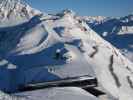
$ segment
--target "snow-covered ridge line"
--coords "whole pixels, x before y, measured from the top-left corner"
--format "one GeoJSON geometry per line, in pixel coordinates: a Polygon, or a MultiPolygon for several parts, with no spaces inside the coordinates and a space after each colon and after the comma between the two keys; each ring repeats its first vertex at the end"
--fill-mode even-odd
{"type": "Polygon", "coordinates": [[[100,21],[97,17],[94,21],[93,18],[94,17],[88,17],[88,20],[87,17],[82,19],[83,20],[95,31],[105,39],[110,42],[119,49],[120,49],[120,52],[130,60],[133,61],[133,46],[132,48],[133,42],[132,40],[133,36],[133,14],[129,14],[129,15],[122,17],[110,17],[106,18],[106,16],[104,20],[103,16],[100,21]],[[120,42],[123,41],[124,43],[124,44],[120,42]]]}
{"type": "Polygon", "coordinates": [[[23,17],[21,15],[23,13],[22,9],[24,5],[20,3],[19,8],[15,8],[13,12],[8,19],[6,15],[0,24],[0,25],[4,25],[8,27],[4,28],[1,28],[0,33],[0,44],[1,42],[0,51],[1,58],[0,63],[0,79],[3,79],[0,83],[0,88],[5,91],[18,91],[18,87],[23,86],[30,83],[37,83],[42,82],[59,80],[63,79],[68,78],[87,75],[95,77],[98,79],[98,86],[100,86],[105,90],[107,95],[110,95],[117,99],[122,100],[132,100],[133,88],[132,90],[133,76],[133,67],[132,69],[133,64],[126,58],[113,46],[102,38],[87,25],[84,20],[81,19],[77,16],[70,10],[66,10],[59,14],[55,15],[48,15],[44,16],[37,12],[37,14],[31,14],[31,11],[36,12],[33,8],[27,6],[25,8],[29,15],[32,15],[28,20],[26,15],[25,17],[25,13],[23,17]],[[9,26],[11,25],[6,23],[12,23],[12,18],[16,18],[13,21],[17,22],[19,19],[19,23],[9,26]],[[3,64],[3,60],[8,62],[3,64]],[[26,19],[29,21],[24,22],[26,19]],[[10,67],[8,66],[10,63],[10,67]],[[14,12],[19,11],[16,13],[14,12]]]}

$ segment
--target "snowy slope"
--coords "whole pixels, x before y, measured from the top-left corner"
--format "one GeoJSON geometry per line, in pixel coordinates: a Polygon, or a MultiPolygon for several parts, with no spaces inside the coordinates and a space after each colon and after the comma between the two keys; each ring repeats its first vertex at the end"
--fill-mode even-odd
{"type": "Polygon", "coordinates": [[[85,100],[99,100],[96,97],[90,94],[84,90],[76,87],[63,87],[61,88],[57,87],[55,88],[51,88],[43,90],[32,91],[28,92],[18,93],[14,94],[14,96],[8,95],[4,93],[0,92],[0,100],[69,100],[67,99],[72,100],[82,100],[80,99],[85,100]]]}
{"type": "Polygon", "coordinates": [[[108,41],[112,43],[115,46],[120,49],[121,53],[122,53],[132,61],[133,61],[133,45],[132,47],[133,43],[133,15],[131,14],[129,15],[124,17],[116,18],[109,18],[101,19],[100,22],[98,18],[94,19],[100,23],[95,23],[92,19],[88,19],[91,17],[84,18],[85,21],[87,21],[88,25],[92,27],[94,30],[95,31],[98,33],[104,38],[108,41]],[[92,20],[92,23],[89,22],[91,22],[92,20]]]}
{"type": "Polygon", "coordinates": [[[23,1],[25,0],[0,0],[0,26],[3,27],[16,25],[27,21],[34,16],[38,14],[42,14],[41,12],[32,8],[23,1]]]}
{"type": "Polygon", "coordinates": [[[17,96],[9,95],[0,91],[0,100],[27,100],[27,98],[23,96],[17,96]]]}
{"type": "Polygon", "coordinates": [[[43,90],[34,91],[21,93],[16,94],[17,96],[22,95],[26,97],[27,99],[28,100],[82,100],[80,99],[85,100],[98,100],[96,97],[90,94],[82,89],[74,87],[60,87],[62,88],[57,87],[55,88],[51,88],[43,90]]]}
{"type": "MultiPolygon", "coordinates": [[[[1,27],[0,30],[0,54],[1,58],[0,65],[0,71],[2,75],[0,77],[2,82],[0,82],[0,88],[3,90],[7,89],[8,91],[13,92],[17,90],[21,86],[31,83],[43,82],[48,81],[52,81],[61,79],[81,76],[85,75],[89,75],[94,77],[96,76],[98,80],[98,85],[102,87],[106,92],[107,94],[111,95],[115,98],[121,100],[132,100],[133,96],[132,97],[133,91],[133,64],[126,58],[113,46],[102,38],[88,26],[85,22],[80,20],[72,11],[66,10],[56,15],[43,15],[37,14],[32,17],[27,21],[16,25],[12,25],[8,27],[8,23],[5,28],[1,27]],[[6,85],[10,84],[10,88],[6,86],[6,85]],[[8,78],[4,80],[3,76],[8,78]],[[2,87],[4,83],[5,87],[2,87]],[[11,77],[6,77],[9,75],[11,77]],[[3,63],[3,59],[5,63],[3,63]]],[[[6,17],[4,21],[11,22],[6,17]]],[[[14,19],[17,21],[19,19],[14,19]]]]}

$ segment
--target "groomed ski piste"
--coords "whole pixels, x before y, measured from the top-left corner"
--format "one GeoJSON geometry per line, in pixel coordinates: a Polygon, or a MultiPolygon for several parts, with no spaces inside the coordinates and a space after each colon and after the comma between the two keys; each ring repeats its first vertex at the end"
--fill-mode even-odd
{"type": "Polygon", "coordinates": [[[0,94],[0,100],[64,100],[68,99],[73,100],[105,100],[132,100],[133,88],[133,64],[125,57],[113,46],[108,42],[103,39],[86,24],[86,22],[79,18],[73,11],[69,10],[65,10],[55,15],[44,14],[37,10],[30,7],[28,4],[22,3],[22,0],[1,0],[1,9],[0,16],[2,16],[0,22],[0,88],[2,92],[0,94]],[[85,76],[86,75],[96,78],[98,82],[98,88],[105,92],[106,97],[97,97],[84,90],[79,87],[54,87],[50,88],[24,92],[19,92],[18,87],[23,87],[29,84],[34,84],[48,82],[57,80],[68,79],[75,77],[85,76]],[[10,92],[12,94],[7,94],[10,92]]]}

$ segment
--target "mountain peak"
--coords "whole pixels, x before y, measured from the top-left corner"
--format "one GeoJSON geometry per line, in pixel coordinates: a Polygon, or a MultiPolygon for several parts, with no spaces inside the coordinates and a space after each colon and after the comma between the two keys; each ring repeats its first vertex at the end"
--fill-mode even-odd
{"type": "Polygon", "coordinates": [[[70,9],[66,9],[62,11],[62,13],[67,14],[74,14],[76,13],[72,10],[70,9]]]}
{"type": "Polygon", "coordinates": [[[65,10],[60,11],[62,12],[55,14],[58,16],[62,17],[66,15],[68,15],[75,16],[76,14],[73,10],[69,9],[65,9],[65,10]]]}
{"type": "Polygon", "coordinates": [[[23,22],[30,19],[31,18],[36,15],[41,14],[42,14],[41,12],[31,7],[27,4],[25,0],[0,0],[0,26],[5,26],[5,23],[9,25],[15,25],[23,22]]]}
{"type": "Polygon", "coordinates": [[[0,11],[1,17],[10,17],[10,15],[11,13],[16,11],[17,14],[18,12],[17,11],[19,10],[24,11],[21,9],[25,9],[23,8],[27,6],[26,2],[25,4],[22,0],[0,0],[0,11]]]}
{"type": "Polygon", "coordinates": [[[17,6],[15,5],[20,5],[20,4],[24,6],[25,5],[27,4],[23,1],[25,0],[0,0],[0,6],[1,10],[10,10],[8,9],[12,10],[17,6]]]}

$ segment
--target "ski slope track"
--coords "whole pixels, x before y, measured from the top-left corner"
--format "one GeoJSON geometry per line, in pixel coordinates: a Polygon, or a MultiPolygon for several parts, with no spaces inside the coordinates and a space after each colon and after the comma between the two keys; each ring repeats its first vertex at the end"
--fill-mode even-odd
{"type": "Polygon", "coordinates": [[[108,96],[112,96],[115,100],[132,100],[133,96],[133,63],[120,53],[118,49],[117,49],[108,42],[102,38],[87,25],[86,22],[79,18],[73,11],[69,10],[65,10],[55,15],[44,14],[39,11],[32,8],[28,5],[22,2],[22,0],[1,0],[1,10],[0,14],[1,18],[0,25],[0,88],[2,92],[0,94],[0,100],[4,100],[5,97],[8,100],[64,100],[68,99],[73,100],[75,99],[80,100],[98,100],[98,98],[85,91],[82,89],[74,87],[58,87],[20,93],[19,92],[18,88],[26,85],[27,84],[32,84],[42,82],[46,82],[69,78],[88,75],[97,78],[98,82],[98,86],[102,88],[108,96]],[[23,6],[27,13],[23,15],[23,6]],[[13,95],[6,94],[10,92],[13,95]],[[9,7],[15,5],[13,8],[9,7]],[[5,6],[9,4],[11,6],[5,6]]]}

